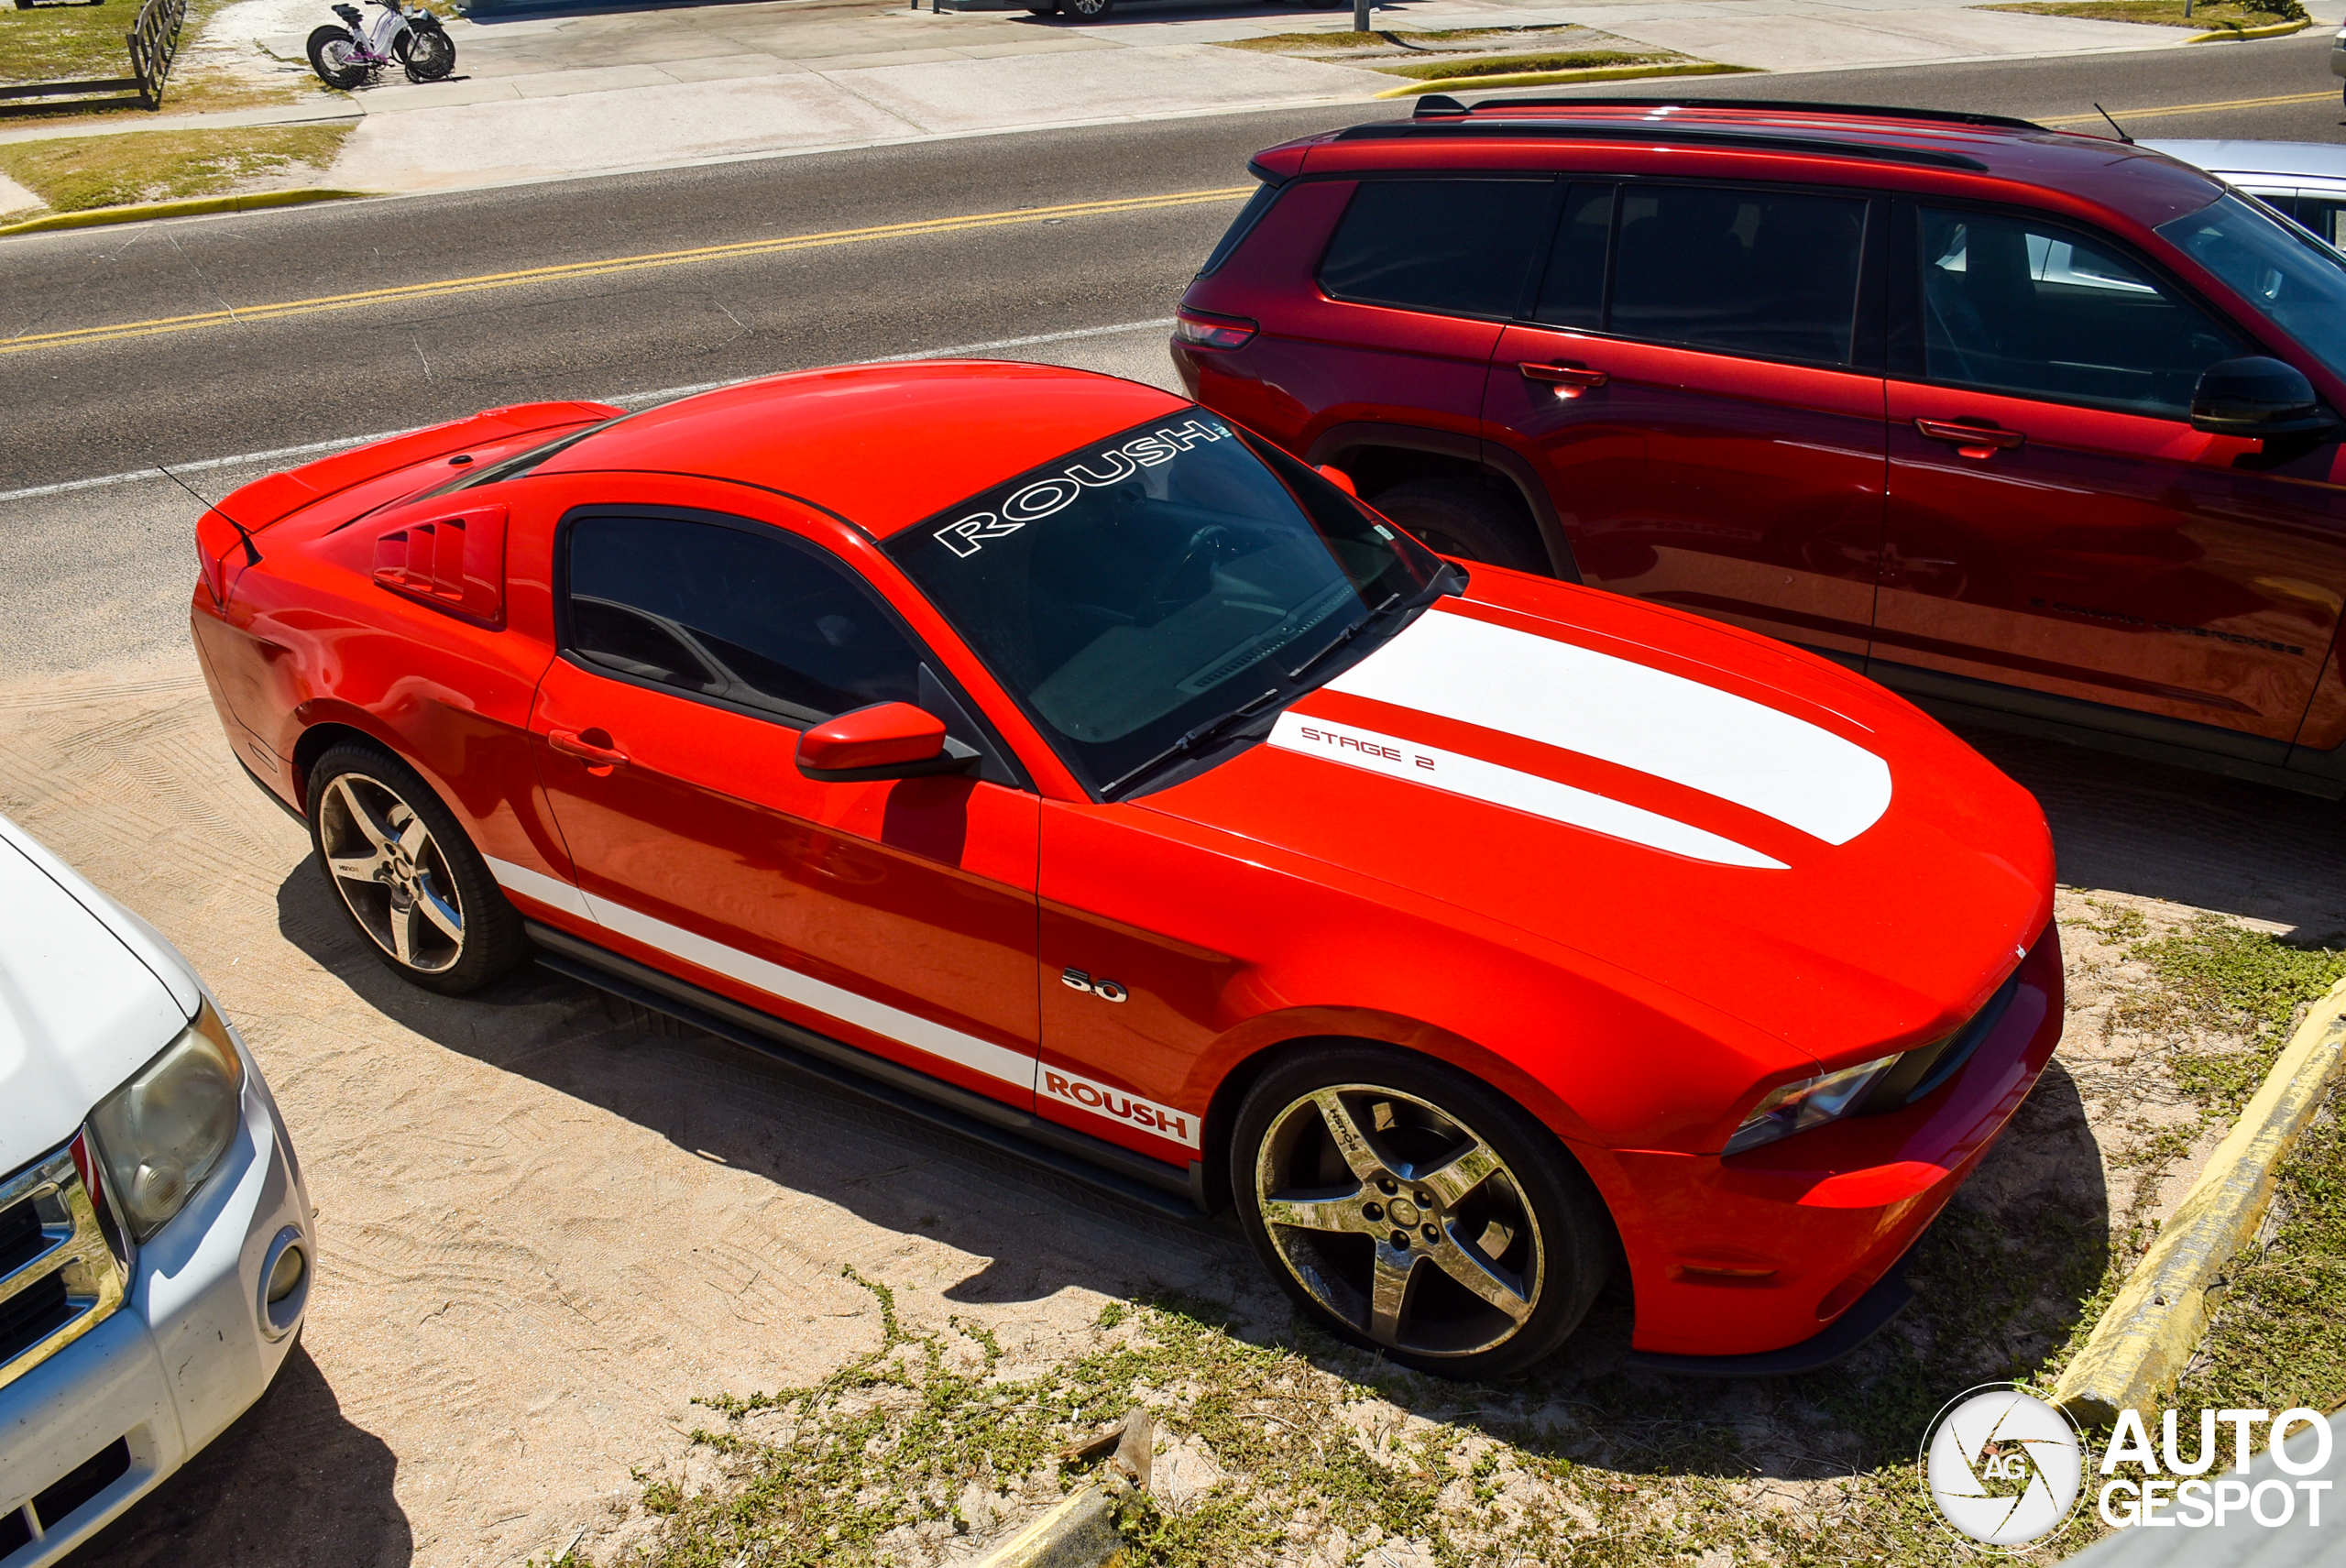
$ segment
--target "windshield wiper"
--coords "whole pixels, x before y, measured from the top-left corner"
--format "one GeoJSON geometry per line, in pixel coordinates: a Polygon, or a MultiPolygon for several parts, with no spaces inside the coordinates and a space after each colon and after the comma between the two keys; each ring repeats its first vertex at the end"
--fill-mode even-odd
{"type": "Polygon", "coordinates": [[[1231,710],[1189,730],[1167,748],[1103,787],[1100,792],[1103,798],[1115,796],[1127,784],[1175,758],[1191,752],[1259,716],[1265,707],[1282,694],[1275,687],[1236,708],[1231,710]]]}
{"type": "Polygon", "coordinates": [[[1403,596],[1397,590],[1296,668],[1288,672],[1288,678],[1292,682],[1300,680],[1307,672],[1328,658],[1395,608],[1403,596]]]}

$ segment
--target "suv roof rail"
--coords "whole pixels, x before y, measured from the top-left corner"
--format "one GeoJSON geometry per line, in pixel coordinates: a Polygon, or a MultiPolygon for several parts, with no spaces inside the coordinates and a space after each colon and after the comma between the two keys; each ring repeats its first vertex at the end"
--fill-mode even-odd
{"type": "Polygon", "coordinates": [[[1990,166],[1966,154],[1937,148],[1802,134],[1768,127],[1742,129],[1680,123],[1660,126],[1591,118],[1513,121],[1431,118],[1424,120],[1367,123],[1337,132],[1334,140],[1406,139],[1418,137],[1476,139],[1529,137],[1672,144],[1799,153],[1985,172],[1990,166]]]}
{"type": "Polygon", "coordinates": [[[1735,109],[1894,118],[2017,131],[2045,132],[2049,128],[2025,119],[1968,112],[1793,101],[1690,97],[1646,98],[1604,96],[1486,99],[1470,105],[1446,94],[1429,94],[1418,98],[1412,117],[1498,112],[1522,108],[1567,109],[1575,107],[1735,109]]]}

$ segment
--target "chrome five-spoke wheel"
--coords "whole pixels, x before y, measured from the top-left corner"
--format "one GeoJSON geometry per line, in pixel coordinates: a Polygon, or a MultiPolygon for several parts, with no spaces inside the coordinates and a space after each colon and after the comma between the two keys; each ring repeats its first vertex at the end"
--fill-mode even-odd
{"type": "Polygon", "coordinates": [[[358,927],[402,968],[423,974],[440,974],[455,969],[465,956],[466,919],[463,898],[443,849],[417,811],[389,784],[360,773],[343,773],[329,783],[319,801],[317,825],[320,851],[335,889],[358,927]]]}
{"type": "Polygon", "coordinates": [[[1315,1088],[1277,1112],[1258,1146],[1252,1192],[1264,1233],[1281,1262],[1312,1301],[1354,1333],[1390,1350],[1422,1358],[1464,1357],[1496,1350],[1518,1334],[1540,1303],[1547,1265],[1540,1223],[1514,1171],[1483,1135],[1422,1097],[1366,1082],[1315,1088]]]}

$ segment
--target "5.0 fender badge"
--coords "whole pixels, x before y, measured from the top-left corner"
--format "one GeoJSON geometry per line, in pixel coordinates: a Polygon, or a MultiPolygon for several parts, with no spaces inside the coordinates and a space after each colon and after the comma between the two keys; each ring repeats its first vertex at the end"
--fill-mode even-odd
{"type": "Polygon", "coordinates": [[[1062,970],[1061,981],[1071,989],[1091,994],[1108,1002],[1120,1003],[1127,1000],[1129,992],[1124,985],[1112,980],[1094,979],[1084,971],[1070,967],[1062,970]]]}

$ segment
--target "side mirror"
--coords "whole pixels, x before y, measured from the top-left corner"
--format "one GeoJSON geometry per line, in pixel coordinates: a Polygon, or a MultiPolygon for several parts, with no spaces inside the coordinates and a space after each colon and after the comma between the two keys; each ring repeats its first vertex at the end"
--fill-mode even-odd
{"type": "Polygon", "coordinates": [[[976,762],[976,752],[949,745],[944,721],[911,704],[893,701],[850,711],[804,731],[797,741],[796,765],[803,775],[822,782],[851,782],[913,777],[965,771],[976,762]]]}
{"type": "Polygon", "coordinates": [[[2189,422],[2192,428],[2204,433],[2245,437],[2306,435],[2331,429],[2337,422],[2320,407],[2315,389],[2304,374],[2286,363],[2270,357],[2253,356],[2221,361],[2206,368],[2195,386],[2189,422]]]}
{"type": "Polygon", "coordinates": [[[1346,472],[1329,465],[1319,465],[1316,471],[1344,492],[1357,499],[1358,491],[1355,483],[1346,472]]]}

